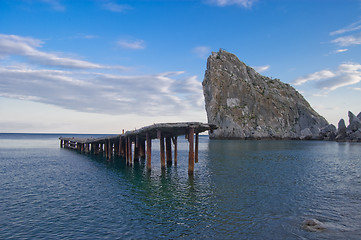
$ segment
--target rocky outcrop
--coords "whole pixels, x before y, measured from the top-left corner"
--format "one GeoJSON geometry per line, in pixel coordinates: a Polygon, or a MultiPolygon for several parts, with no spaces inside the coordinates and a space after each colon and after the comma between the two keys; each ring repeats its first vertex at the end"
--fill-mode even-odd
{"type": "Polygon", "coordinates": [[[320,130],[320,138],[323,140],[335,140],[337,133],[337,128],[332,124],[329,125],[325,127],[320,130]]]}
{"type": "MultiPolygon", "coordinates": [[[[314,110],[310,105],[293,87],[288,84],[283,83],[278,79],[274,79],[263,76],[258,73],[252,68],[243,63],[234,55],[221,49],[219,52],[214,52],[209,56],[203,84],[206,110],[209,123],[217,125],[218,129],[210,133],[210,138],[217,138],[264,139],[320,139],[320,130],[328,126],[327,121],[314,110]]],[[[332,137],[333,128],[329,127],[322,132],[326,137],[332,137]]]]}
{"type": "Polygon", "coordinates": [[[356,116],[350,111],[348,112],[349,120],[349,124],[346,128],[345,121],[341,119],[338,124],[337,136],[335,138],[336,141],[346,141],[361,142],[361,112],[356,116]]]}
{"type": "Polygon", "coordinates": [[[323,223],[316,219],[307,219],[303,221],[302,225],[303,229],[304,229],[311,232],[320,232],[325,230],[326,228],[326,227],[323,223]]]}

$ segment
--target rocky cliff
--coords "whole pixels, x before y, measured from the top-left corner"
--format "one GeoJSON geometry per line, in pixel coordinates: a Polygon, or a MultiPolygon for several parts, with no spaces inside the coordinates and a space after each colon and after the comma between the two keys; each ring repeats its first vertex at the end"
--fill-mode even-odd
{"type": "Polygon", "coordinates": [[[310,105],[293,87],[288,84],[283,83],[277,79],[272,79],[261,75],[253,69],[242,62],[234,55],[221,49],[219,52],[214,52],[209,56],[203,84],[206,110],[209,123],[216,124],[219,128],[210,134],[210,138],[229,138],[252,139],[310,139],[319,137],[320,133],[320,129],[328,125],[327,121],[314,110],[310,105]]]}

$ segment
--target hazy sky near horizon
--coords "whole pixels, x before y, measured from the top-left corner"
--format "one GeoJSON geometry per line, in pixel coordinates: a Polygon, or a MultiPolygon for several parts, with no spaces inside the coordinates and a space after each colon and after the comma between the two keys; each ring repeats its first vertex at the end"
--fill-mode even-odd
{"type": "Polygon", "coordinates": [[[222,48],[237,55],[239,59],[266,76],[276,78],[295,87],[310,102],[311,106],[331,123],[336,124],[341,117],[348,121],[347,114],[348,109],[358,114],[361,110],[361,0],[355,0],[148,0],[76,0],[0,0],[0,132],[120,133],[122,129],[129,130],[158,122],[207,121],[201,84],[206,66],[206,61],[209,54],[222,48]]]}

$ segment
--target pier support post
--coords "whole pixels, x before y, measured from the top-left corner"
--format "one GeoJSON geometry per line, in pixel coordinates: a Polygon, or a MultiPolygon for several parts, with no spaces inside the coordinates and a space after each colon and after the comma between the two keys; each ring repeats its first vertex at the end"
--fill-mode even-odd
{"type": "Polygon", "coordinates": [[[160,154],[161,164],[161,168],[164,169],[165,167],[165,159],[164,138],[163,134],[159,131],[158,132],[158,137],[160,141],[160,154]]]}
{"type": "Polygon", "coordinates": [[[190,128],[188,132],[189,150],[189,158],[188,173],[189,175],[193,175],[194,169],[194,128],[190,128]]]}
{"type": "Polygon", "coordinates": [[[93,154],[96,155],[98,154],[98,143],[93,143],[91,147],[92,147],[93,154]]]}
{"type": "Polygon", "coordinates": [[[114,154],[115,156],[119,156],[119,142],[115,142],[114,145],[114,154]]]}
{"type": "Polygon", "coordinates": [[[128,157],[129,161],[128,162],[131,167],[132,163],[132,142],[130,137],[128,137],[128,142],[127,140],[128,144],[128,157]]]}
{"type": "Polygon", "coordinates": [[[171,141],[171,137],[166,137],[166,155],[167,165],[172,165],[172,156],[171,141]]]}
{"type": "Polygon", "coordinates": [[[96,153],[97,155],[101,153],[100,146],[101,148],[101,144],[97,143],[95,146],[96,153]]]}
{"type": "Polygon", "coordinates": [[[129,159],[128,148],[128,138],[125,138],[124,141],[124,152],[126,161],[126,165],[130,164],[129,163],[129,159]]]}
{"type": "Polygon", "coordinates": [[[107,140],[104,144],[105,157],[108,158],[108,148],[109,150],[108,146],[108,144],[107,140]]]}
{"type": "Polygon", "coordinates": [[[143,140],[140,140],[139,151],[139,157],[143,159],[145,158],[145,140],[141,139],[143,140]]]}
{"type": "Polygon", "coordinates": [[[119,137],[118,150],[118,156],[121,156],[122,155],[121,150],[122,152],[122,137],[119,137]]]}
{"type": "Polygon", "coordinates": [[[103,154],[103,145],[101,142],[99,145],[99,154],[103,154]]]}
{"type": "Polygon", "coordinates": [[[172,137],[172,139],[174,146],[174,165],[177,166],[177,136],[173,136],[175,137],[172,137]]]}
{"type": "Polygon", "coordinates": [[[147,131],[146,135],[147,149],[147,170],[150,171],[151,171],[151,144],[152,146],[150,134],[147,131]]]}
{"type": "Polygon", "coordinates": [[[85,146],[85,153],[89,153],[90,144],[88,143],[86,143],[85,146]]]}
{"type": "Polygon", "coordinates": [[[134,161],[138,161],[139,159],[139,136],[137,135],[136,137],[134,149],[134,161]]]}
{"type": "Polygon", "coordinates": [[[110,139],[108,139],[108,144],[107,142],[108,149],[107,150],[108,154],[107,158],[110,160],[112,156],[113,147],[111,141],[110,143],[110,139]]]}
{"type": "Polygon", "coordinates": [[[125,155],[125,150],[126,148],[125,149],[126,143],[125,145],[126,141],[126,140],[121,137],[120,138],[120,154],[124,159],[125,155]]]}
{"type": "Polygon", "coordinates": [[[63,148],[64,142],[63,140],[60,140],[60,148],[63,148]]]}
{"type": "Polygon", "coordinates": [[[195,155],[194,153],[195,157],[195,163],[198,163],[198,155],[199,141],[199,133],[196,133],[195,136],[195,155]]]}

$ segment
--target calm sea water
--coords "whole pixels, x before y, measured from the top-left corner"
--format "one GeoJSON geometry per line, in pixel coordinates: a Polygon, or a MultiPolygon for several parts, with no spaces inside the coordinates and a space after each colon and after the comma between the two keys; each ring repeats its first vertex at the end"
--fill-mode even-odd
{"type": "Polygon", "coordinates": [[[145,162],[141,161],[132,167],[126,167],[122,158],[109,162],[99,156],[84,155],[67,149],[60,149],[57,135],[0,134],[0,239],[271,239],[361,239],[361,144],[311,141],[219,141],[201,137],[200,144],[199,162],[195,166],[194,178],[187,175],[188,147],[185,139],[179,139],[178,166],[161,171],[159,156],[159,142],[153,140],[152,163],[152,173],[145,171],[145,162]],[[308,232],[302,228],[302,221],[313,217],[324,223],[326,230],[319,232],[308,232]]]}

